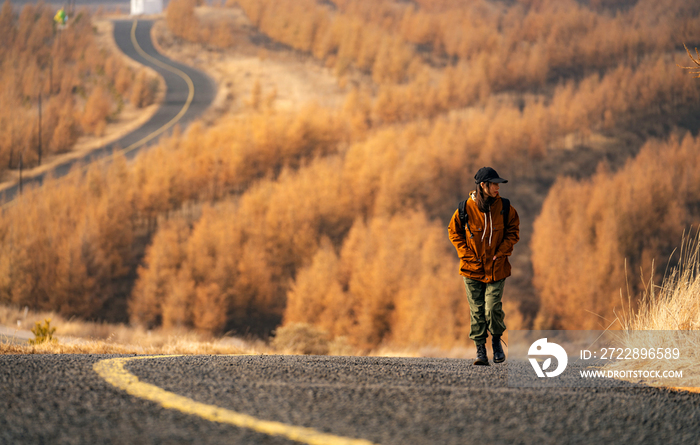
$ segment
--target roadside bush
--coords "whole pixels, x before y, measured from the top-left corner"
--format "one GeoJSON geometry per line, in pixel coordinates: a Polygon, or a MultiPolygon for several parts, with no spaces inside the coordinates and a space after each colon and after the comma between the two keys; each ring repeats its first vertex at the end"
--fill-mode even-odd
{"type": "Polygon", "coordinates": [[[326,331],[306,323],[293,323],[279,328],[275,331],[275,336],[270,345],[276,350],[280,352],[310,355],[327,355],[329,352],[329,339],[326,331]]]}
{"type": "Polygon", "coordinates": [[[144,108],[154,103],[158,88],[159,82],[157,78],[150,78],[145,71],[140,71],[137,76],[133,85],[130,100],[133,105],[138,108],[144,108]]]}
{"type": "Polygon", "coordinates": [[[35,345],[41,344],[47,342],[53,342],[57,341],[52,337],[56,330],[56,328],[50,326],[51,318],[45,319],[43,324],[39,322],[36,322],[35,327],[30,330],[35,335],[35,339],[30,339],[28,344],[35,345]]]}

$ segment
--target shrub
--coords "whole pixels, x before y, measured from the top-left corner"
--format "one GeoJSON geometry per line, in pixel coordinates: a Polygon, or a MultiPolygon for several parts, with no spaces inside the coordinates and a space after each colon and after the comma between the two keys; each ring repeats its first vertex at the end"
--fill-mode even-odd
{"type": "Polygon", "coordinates": [[[56,328],[50,326],[51,318],[45,319],[43,324],[39,322],[36,322],[35,327],[30,330],[35,335],[35,339],[30,339],[29,342],[30,344],[35,345],[41,344],[47,342],[57,342],[53,338],[56,328]]]}
{"type": "Polygon", "coordinates": [[[294,323],[278,328],[275,332],[275,336],[270,345],[278,351],[297,354],[314,355],[327,355],[329,352],[329,339],[326,331],[315,327],[306,323],[294,323]]]}
{"type": "Polygon", "coordinates": [[[154,103],[159,84],[158,79],[156,78],[149,78],[145,71],[140,71],[136,78],[135,82],[132,88],[132,92],[130,98],[131,103],[138,108],[144,108],[154,103]]]}

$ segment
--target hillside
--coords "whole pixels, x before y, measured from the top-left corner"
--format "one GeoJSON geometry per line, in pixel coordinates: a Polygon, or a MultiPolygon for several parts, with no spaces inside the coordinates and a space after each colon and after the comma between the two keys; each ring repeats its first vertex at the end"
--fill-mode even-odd
{"type": "Polygon", "coordinates": [[[0,61],[2,68],[0,91],[4,106],[0,112],[0,190],[19,182],[20,156],[22,160],[22,174],[24,178],[46,171],[56,164],[80,157],[119,138],[147,121],[155,112],[164,92],[157,73],[132,62],[121,53],[113,42],[111,22],[101,17],[95,17],[86,9],[77,10],[65,26],[58,26],[53,20],[55,8],[46,4],[27,4],[20,8],[5,0],[0,11],[0,31],[3,45],[0,49],[0,61]]]}

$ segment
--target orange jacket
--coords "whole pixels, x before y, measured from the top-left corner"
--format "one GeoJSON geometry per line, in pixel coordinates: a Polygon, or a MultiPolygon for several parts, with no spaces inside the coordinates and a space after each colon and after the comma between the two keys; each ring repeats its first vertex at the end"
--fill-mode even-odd
{"type": "Polygon", "coordinates": [[[454,214],[448,226],[449,237],[456,249],[460,260],[460,275],[486,283],[499,281],[511,276],[511,266],[507,258],[512,254],[514,246],[519,240],[519,215],[512,205],[509,212],[507,226],[504,228],[504,219],[501,213],[503,205],[499,195],[492,205],[489,213],[483,214],[476,205],[474,192],[472,192],[466,206],[471,234],[462,227],[458,209],[454,214]]]}

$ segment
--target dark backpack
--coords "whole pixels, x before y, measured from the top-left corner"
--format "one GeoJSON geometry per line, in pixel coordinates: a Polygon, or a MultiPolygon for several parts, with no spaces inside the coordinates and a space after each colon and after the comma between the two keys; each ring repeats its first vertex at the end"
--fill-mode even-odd
{"type": "MultiPolygon", "coordinates": [[[[459,218],[463,228],[465,228],[465,235],[468,230],[471,239],[473,238],[473,234],[471,231],[468,219],[468,214],[466,208],[467,203],[468,199],[467,200],[461,201],[458,206],[459,218]]],[[[508,219],[510,208],[510,201],[505,198],[501,198],[503,205],[501,212],[503,216],[504,230],[506,230],[508,225],[508,219]]]]}

